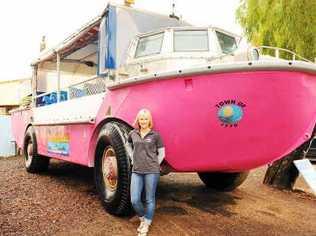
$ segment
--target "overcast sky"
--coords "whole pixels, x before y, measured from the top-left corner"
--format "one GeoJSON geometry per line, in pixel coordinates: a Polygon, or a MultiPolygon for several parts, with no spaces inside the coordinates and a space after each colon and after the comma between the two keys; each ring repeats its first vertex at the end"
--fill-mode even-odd
{"type": "MultiPolygon", "coordinates": [[[[31,76],[31,72],[30,63],[38,56],[40,42],[42,35],[46,35],[48,48],[54,46],[87,22],[101,13],[106,6],[108,0],[29,0],[25,1],[21,0],[0,1],[0,28],[1,32],[0,43],[0,63],[1,67],[0,80],[16,79],[31,76]]],[[[241,34],[242,30],[235,20],[235,11],[239,4],[239,0],[196,0],[192,1],[184,0],[136,0],[135,7],[170,15],[171,11],[172,2],[176,2],[176,14],[182,15],[183,19],[195,25],[205,26],[210,25],[218,26],[234,33],[241,34]]],[[[123,0],[111,1],[121,3],[123,0]]]]}

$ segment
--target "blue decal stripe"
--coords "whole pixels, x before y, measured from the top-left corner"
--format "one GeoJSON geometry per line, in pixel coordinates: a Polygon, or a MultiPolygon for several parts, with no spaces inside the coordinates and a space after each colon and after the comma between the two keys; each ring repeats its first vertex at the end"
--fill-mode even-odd
{"type": "Polygon", "coordinates": [[[105,67],[111,69],[115,69],[116,67],[116,33],[117,23],[116,8],[112,6],[109,6],[108,16],[107,23],[107,31],[108,41],[107,50],[108,54],[106,59],[106,63],[105,67]]]}
{"type": "Polygon", "coordinates": [[[67,142],[50,142],[49,140],[48,145],[48,152],[53,153],[64,155],[68,156],[69,154],[69,143],[67,142]]]}

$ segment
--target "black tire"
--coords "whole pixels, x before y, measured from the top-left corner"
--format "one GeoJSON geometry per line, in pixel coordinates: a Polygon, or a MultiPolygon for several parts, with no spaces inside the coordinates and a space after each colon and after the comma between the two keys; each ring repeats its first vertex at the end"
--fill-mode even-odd
{"type": "Polygon", "coordinates": [[[127,131],[122,129],[118,123],[111,122],[104,125],[101,130],[98,138],[96,150],[94,174],[96,187],[100,196],[102,203],[108,213],[118,216],[130,215],[133,212],[130,200],[130,190],[131,168],[131,164],[124,145],[127,131]]]}
{"type": "Polygon", "coordinates": [[[37,153],[37,143],[35,133],[33,127],[29,127],[26,132],[24,138],[23,150],[23,154],[25,162],[25,167],[28,173],[38,173],[46,171],[48,168],[50,159],[48,157],[42,156],[37,153]]]}
{"type": "Polygon", "coordinates": [[[199,176],[202,181],[208,188],[212,188],[218,191],[222,191],[224,192],[233,190],[242,184],[246,179],[249,173],[250,172],[230,173],[216,172],[213,172],[209,173],[198,173],[199,176]]]}

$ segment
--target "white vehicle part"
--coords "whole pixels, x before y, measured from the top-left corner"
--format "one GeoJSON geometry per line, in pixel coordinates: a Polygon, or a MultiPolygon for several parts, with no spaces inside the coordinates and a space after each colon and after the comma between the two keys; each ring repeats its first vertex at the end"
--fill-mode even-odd
{"type": "Polygon", "coordinates": [[[33,119],[33,125],[44,125],[61,124],[84,123],[94,123],[98,111],[103,101],[105,93],[101,93],[99,94],[91,95],[53,104],[45,106],[39,107],[34,108],[33,119]]]}
{"type": "Polygon", "coordinates": [[[111,83],[107,84],[107,88],[111,90],[139,83],[142,83],[156,80],[169,79],[192,75],[207,74],[226,73],[231,72],[254,71],[272,70],[291,71],[298,71],[310,73],[316,73],[316,68],[315,64],[301,61],[290,61],[278,59],[279,60],[252,61],[248,61],[229,63],[210,64],[206,64],[198,66],[191,66],[191,68],[180,68],[177,70],[172,70],[161,72],[153,73],[151,72],[143,75],[131,77],[127,79],[118,80],[111,83]]]}

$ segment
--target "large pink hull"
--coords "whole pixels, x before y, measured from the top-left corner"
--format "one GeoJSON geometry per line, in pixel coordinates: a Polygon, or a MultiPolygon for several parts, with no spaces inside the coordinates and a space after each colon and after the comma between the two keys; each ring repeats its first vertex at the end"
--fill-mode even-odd
{"type": "MultiPolygon", "coordinates": [[[[112,116],[132,124],[138,111],[144,107],[150,109],[153,113],[155,129],[161,133],[166,149],[166,161],[178,172],[193,171],[226,171],[230,172],[249,170],[271,162],[284,156],[292,151],[305,141],[309,139],[315,125],[316,117],[316,79],[315,75],[299,72],[273,71],[256,71],[254,72],[242,72],[198,75],[168,79],[168,78],[120,88],[108,91],[98,113],[95,124],[58,125],[54,126],[37,126],[36,131],[38,150],[40,154],[92,167],[94,163],[94,154],[97,135],[100,125],[110,110],[112,116]],[[234,101],[242,107],[243,115],[236,125],[228,125],[219,119],[218,113],[225,101],[234,101]],[[69,140],[69,154],[64,155],[48,152],[48,136],[55,133],[64,136],[69,140]]],[[[27,122],[32,112],[17,112],[13,114],[13,123],[14,133],[18,144],[21,148],[27,122]]]]}
{"type": "Polygon", "coordinates": [[[155,127],[162,135],[166,148],[166,159],[170,165],[178,171],[239,171],[248,170],[271,162],[288,154],[309,138],[315,125],[316,111],[316,77],[308,74],[296,72],[285,72],[246,72],[203,75],[155,81],[114,90],[108,94],[103,109],[108,109],[105,107],[111,104],[114,116],[132,123],[138,110],[143,107],[149,108],[153,114],[155,127]],[[245,105],[243,109],[244,114],[236,127],[224,127],[217,114],[219,109],[216,105],[225,100],[234,100],[245,105]]]}

